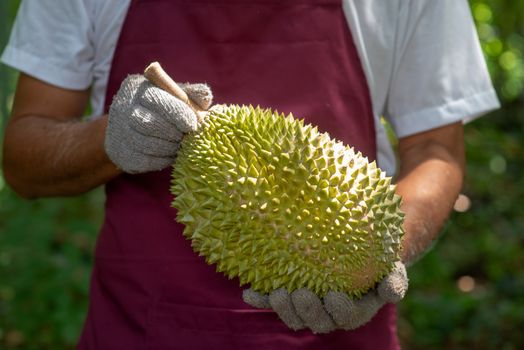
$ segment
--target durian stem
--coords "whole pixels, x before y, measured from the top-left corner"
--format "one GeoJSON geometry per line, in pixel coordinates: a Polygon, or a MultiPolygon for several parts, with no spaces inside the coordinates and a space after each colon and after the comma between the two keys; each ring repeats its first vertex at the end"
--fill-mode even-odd
{"type": "Polygon", "coordinates": [[[202,113],[204,112],[200,106],[192,101],[183,89],[166,73],[158,62],[152,62],[144,71],[144,75],[150,82],[186,103],[190,108],[192,108],[199,118],[202,119],[202,113]]]}

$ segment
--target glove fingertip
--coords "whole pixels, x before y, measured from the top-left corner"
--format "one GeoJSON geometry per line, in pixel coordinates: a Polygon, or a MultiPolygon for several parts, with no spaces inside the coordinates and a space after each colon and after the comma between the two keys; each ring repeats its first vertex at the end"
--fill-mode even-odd
{"type": "Polygon", "coordinates": [[[169,116],[169,122],[173,124],[177,129],[180,132],[184,134],[189,132],[193,132],[197,130],[198,126],[198,117],[194,111],[187,105],[183,102],[177,99],[172,105],[173,112],[169,116]]]}
{"type": "Polygon", "coordinates": [[[408,276],[402,273],[392,273],[383,281],[379,285],[377,289],[378,295],[386,302],[392,303],[396,303],[403,299],[407,291],[409,282],[407,277],[408,276]]]}
{"type": "Polygon", "coordinates": [[[270,293],[269,297],[269,301],[272,308],[278,315],[281,320],[290,328],[296,331],[300,330],[305,328],[304,322],[297,313],[296,309],[291,299],[291,296],[286,289],[280,288],[270,293]]]}
{"type": "Polygon", "coordinates": [[[184,84],[182,88],[188,95],[189,98],[198,105],[201,109],[206,110],[212,105],[213,95],[211,89],[207,84],[203,83],[198,83],[196,84],[184,84]]]}
{"type": "Polygon", "coordinates": [[[324,298],[324,304],[327,311],[331,316],[337,325],[342,328],[346,328],[348,324],[353,323],[354,302],[349,298],[347,294],[339,292],[329,291],[324,298]]]}
{"type": "Polygon", "coordinates": [[[177,124],[177,127],[182,130],[179,130],[184,133],[197,131],[198,126],[198,122],[199,118],[196,113],[192,110],[188,110],[184,117],[184,120],[182,124],[177,124]]]}
{"type": "Polygon", "coordinates": [[[298,315],[304,321],[305,325],[311,329],[313,333],[320,334],[328,333],[336,329],[336,324],[327,311],[322,303],[321,299],[313,292],[306,288],[300,288],[292,293],[291,296],[292,300],[298,315]]]}
{"type": "Polygon", "coordinates": [[[256,308],[268,308],[272,307],[270,305],[268,296],[260,294],[260,293],[254,291],[250,288],[245,290],[244,290],[242,295],[243,299],[244,302],[256,308]]]}

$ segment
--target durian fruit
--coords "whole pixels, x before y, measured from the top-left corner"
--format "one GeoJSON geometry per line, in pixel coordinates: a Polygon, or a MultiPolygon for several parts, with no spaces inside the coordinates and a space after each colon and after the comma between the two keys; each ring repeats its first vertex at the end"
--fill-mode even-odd
{"type": "Polygon", "coordinates": [[[191,240],[193,249],[230,278],[239,277],[240,284],[250,284],[252,289],[264,293],[283,287],[290,291],[305,286],[321,297],[330,290],[347,293],[350,297],[359,297],[371,288],[388,273],[399,258],[403,216],[399,209],[400,197],[395,194],[391,180],[375,165],[349,147],[290,115],[286,117],[270,110],[245,106],[214,106],[197,133],[185,136],[173,170],[172,192],[175,196],[173,206],[178,209],[177,221],[185,225],[184,235],[191,240]]]}

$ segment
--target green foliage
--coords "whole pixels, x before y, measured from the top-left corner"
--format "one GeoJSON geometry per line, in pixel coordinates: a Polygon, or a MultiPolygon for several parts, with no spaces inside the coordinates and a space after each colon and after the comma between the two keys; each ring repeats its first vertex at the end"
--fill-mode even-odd
{"type": "MultiPolygon", "coordinates": [[[[524,80],[524,2],[511,0],[471,0],[471,4],[490,71],[504,108],[466,127],[468,170],[464,191],[473,203],[469,211],[454,214],[435,248],[408,271],[411,280],[410,291],[400,307],[399,331],[405,349],[499,349],[508,350],[524,348],[524,293],[524,255],[521,250],[524,245],[524,177],[521,172],[524,167],[524,106],[523,102],[524,80]]],[[[103,194],[100,190],[75,198],[25,201],[6,188],[0,175],[0,349],[72,349],[77,340],[87,306],[87,289],[94,242],[102,218],[103,194]]],[[[0,65],[0,130],[8,114],[16,73],[0,65]]],[[[0,47],[3,47],[19,1],[0,1],[0,47]]]]}
{"type": "MultiPolygon", "coordinates": [[[[12,98],[14,84],[16,75],[6,67],[0,63],[0,131],[1,131],[9,113],[8,107],[12,98]]],[[[9,34],[13,19],[15,16],[19,1],[0,1],[0,53],[8,39],[9,34]]],[[[0,178],[0,185],[1,183],[1,176],[0,178]]]]}
{"type": "Polygon", "coordinates": [[[92,261],[93,245],[96,233],[101,222],[101,209],[103,205],[103,194],[100,190],[84,196],[75,198],[28,201],[21,199],[5,187],[0,194],[0,276],[4,276],[0,281],[0,348],[43,349],[72,349],[77,342],[79,331],[82,325],[87,307],[88,282],[92,261]]]}
{"type": "Polygon", "coordinates": [[[492,78],[505,102],[516,102],[521,99],[524,88],[524,62],[523,58],[524,52],[524,2],[508,0],[476,0],[471,2],[474,17],[477,23],[478,32],[488,63],[492,78]]]}

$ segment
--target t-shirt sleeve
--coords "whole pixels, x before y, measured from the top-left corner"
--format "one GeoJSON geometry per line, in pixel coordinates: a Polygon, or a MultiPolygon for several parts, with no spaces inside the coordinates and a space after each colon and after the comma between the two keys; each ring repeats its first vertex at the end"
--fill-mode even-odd
{"type": "Polygon", "coordinates": [[[5,48],[1,60],[9,66],[36,78],[57,86],[69,89],[84,89],[90,86],[92,79],[92,70],[94,51],[92,43],[92,26],[89,16],[89,11],[81,0],[58,1],[54,0],[26,0],[21,3],[11,34],[8,44],[5,48]]]}
{"type": "Polygon", "coordinates": [[[460,121],[467,122],[489,111],[499,107],[499,103],[491,82],[468,4],[466,0],[412,0],[401,2],[400,15],[397,28],[395,55],[386,105],[385,116],[390,122],[398,137],[403,137],[460,121]]]}

